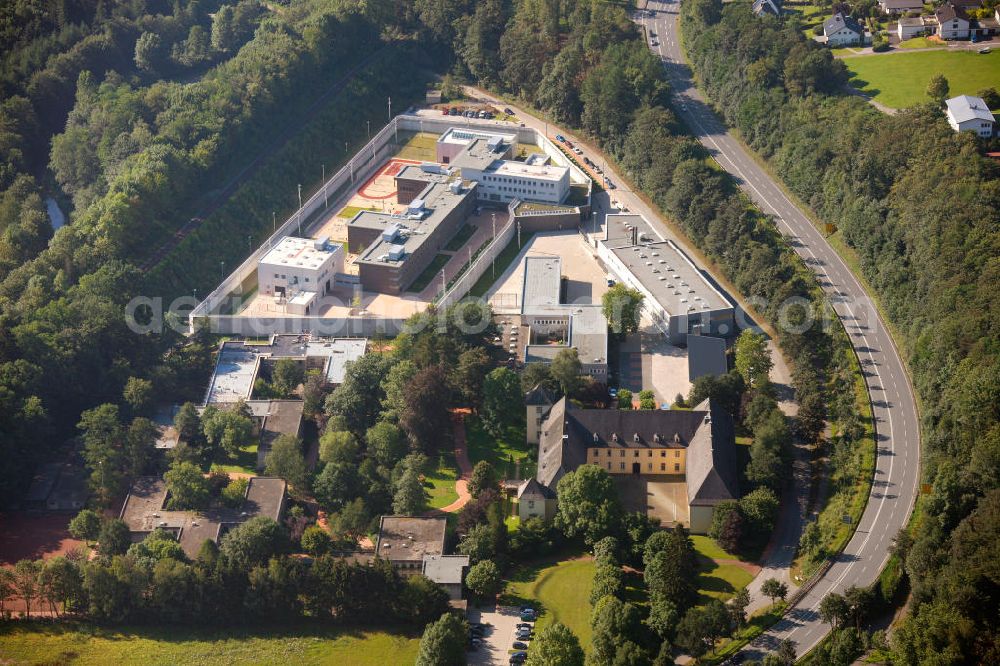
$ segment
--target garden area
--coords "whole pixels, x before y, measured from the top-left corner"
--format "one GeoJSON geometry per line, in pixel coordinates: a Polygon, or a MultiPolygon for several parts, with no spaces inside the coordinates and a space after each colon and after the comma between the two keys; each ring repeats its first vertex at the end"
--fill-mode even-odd
{"type": "Polygon", "coordinates": [[[55,664],[142,664],[148,666],[190,663],[207,664],[286,664],[292,661],[299,665],[343,664],[381,666],[393,663],[411,663],[415,660],[419,643],[419,635],[317,625],[283,629],[274,627],[255,629],[207,630],[190,627],[130,627],[107,629],[88,624],[70,623],[51,624],[7,623],[0,630],[0,660],[4,663],[55,664]]]}
{"type": "Polygon", "coordinates": [[[579,557],[560,561],[551,559],[518,568],[509,579],[501,601],[505,605],[530,605],[538,611],[540,616],[536,626],[536,632],[557,621],[569,627],[578,638],[586,651],[589,647],[591,636],[590,616],[591,612],[589,598],[595,567],[593,559],[589,557],[579,557]]]}
{"type": "Polygon", "coordinates": [[[455,485],[458,474],[453,452],[442,453],[434,470],[424,476],[424,486],[429,498],[428,506],[433,509],[439,509],[452,503],[458,499],[458,495],[455,489],[455,485]]]}
{"type": "Polygon", "coordinates": [[[970,50],[952,51],[938,50],[896,54],[881,56],[846,57],[841,60],[848,68],[852,76],[851,84],[860,91],[872,96],[875,101],[893,108],[903,108],[930,101],[926,93],[927,84],[934,75],[941,74],[948,80],[950,88],[949,97],[964,94],[974,95],[980,90],[991,87],[1000,87],[1000,50],[982,54],[970,50]]]}
{"type": "Polygon", "coordinates": [[[534,449],[525,443],[525,434],[523,428],[509,427],[504,435],[498,438],[493,436],[485,430],[479,418],[475,416],[468,416],[465,421],[469,457],[473,465],[484,460],[491,464],[503,478],[512,478],[517,470],[515,463],[520,461],[520,478],[530,478],[534,476],[537,463],[529,458],[529,449],[534,449]]]}
{"type": "Polygon", "coordinates": [[[436,134],[427,132],[400,132],[401,138],[403,142],[399,151],[396,156],[401,159],[418,160],[423,161],[436,162],[436,144],[438,137],[436,134]]]}

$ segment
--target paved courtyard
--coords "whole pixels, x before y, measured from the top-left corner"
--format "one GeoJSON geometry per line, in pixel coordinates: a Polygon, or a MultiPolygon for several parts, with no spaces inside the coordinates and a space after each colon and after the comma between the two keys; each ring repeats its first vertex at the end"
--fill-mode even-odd
{"type": "Polygon", "coordinates": [[[659,518],[663,526],[671,526],[679,522],[686,526],[690,524],[686,485],[683,475],[650,475],[624,476],[614,475],[625,510],[645,512],[650,517],[659,518]]]}
{"type": "Polygon", "coordinates": [[[659,331],[649,323],[645,323],[638,334],[630,335],[621,345],[619,351],[619,386],[630,390],[635,394],[644,389],[653,389],[658,405],[672,404],[678,392],[686,398],[690,392],[691,384],[688,380],[688,357],[687,350],[670,344],[659,331]]]}
{"type": "Polygon", "coordinates": [[[497,313],[519,312],[523,278],[525,256],[557,256],[561,258],[562,276],[566,278],[565,302],[584,304],[600,303],[602,296],[607,290],[606,277],[607,273],[588,248],[578,232],[572,231],[539,232],[528,242],[508,269],[487,292],[486,296],[497,313]]]}

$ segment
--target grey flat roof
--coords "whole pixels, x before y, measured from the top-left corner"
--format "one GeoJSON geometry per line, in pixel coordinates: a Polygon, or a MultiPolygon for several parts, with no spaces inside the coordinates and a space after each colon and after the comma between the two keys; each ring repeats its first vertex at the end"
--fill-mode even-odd
{"type": "Polygon", "coordinates": [[[250,477],[245,502],[239,509],[215,508],[203,512],[185,511],[170,511],[163,509],[167,493],[167,486],[163,479],[153,476],[139,477],[133,485],[119,516],[133,533],[147,533],[159,527],[177,534],[180,545],[189,557],[196,557],[201,546],[206,539],[218,540],[223,531],[223,527],[238,524],[256,516],[268,516],[276,521],[280,519],[286,484],[283,479],[270,477],[250,477]]]}
{"type": "Polygon", "coordinates": [[[728,371],[726,356],[726,341],[721,338],[703,335],[696,335],[688,334],[687,339],[687,345],[689,376],[689,381],[693,381],[701,376],[710,375],[716,376],[725,375],[728,371]]]}
{"type": "Polygon", "coordinates": [[[640,215],[613,214],[607,216],[606,237],[601,242],[612,252],[663,308],[673,315],[693,314],[715,310],[732,309],[732,305],[708,280],[685,253],[672,241],[665,239],[640,215]],[[631,234],[625,224],[638,228],[638,245],[631,245],[631,234]]]}
{"type": "Polygon", "coordinates": [[[468,143],[451,161],[450,165],[459,169],[468,168],[486,170],[505,153],[509,146],[502,141],[497,149],[492,148],[486,139],[476,138],[468,143]]]}
{"type": "Polygon", "coordinates": [[[418,516],[382,516],[376,550],[376,554],[384,559],[399,561],[404,560],[422,562],[425,555],[442,555],[444,551],[446,525],[447,521],[445,517],[418,516]]]}
{"type": "Polygon", "coordinates": [[[358,360],[366,353],[367,339],[339,338],[335,339],[311,341],[306,345],[306,356],[324,356],[328,358],[326,378],[329,383],[338,385],[343,383],[348,363],[358,360]]]}
{"type": "Polygon", "coordinates": [[[426,211],[420,219],[412,218],[404,214],[396,215],[370,211],[362,211],[349,221],[348,225],[381,231],[391,224],[398,224],[403,236],[388,244],[379,237],[361,253],[354,263],[394,264],[400,265],[430,237],[439,224],[467,197],[475,195],[476,183],[464,182],[460,193],[451,192],[448,182],[431,182],[418,198],[423,199],[426,211]],[[397,261],[380,261],[379,256],[389,253],[389,246],[398,244],[402,245],[405,253],[402,259],[397,261]]]}
{"type": "Polygon", "coordinates": [[[463,555],[426,555],[423,559],[423,575],[436,583],[443,584],[461,584],[463,580],[463,570],[470,565],[470,557],[463,555]]]}
{"type": "Polygon", "coordinates": [[[547,311],[553,306],[558,306],[560,302],[561,268],[561,259],[556,256],[527,256],[524,260],[524,265],[522,291],[522,313],[527,314],[540,311],[547,311]]]}
{"type": "Polygon", "coordinates": [[[577,349],[582,364],[603,363],[608,363],[607,345],[608,339],[607,321],[604,316],[602,305],[575,306],[571,311],[569,343],[577,349]]]}
{"type": "Polygon", "coordinates": [[[428,183],[435,182],[447,182],[453,176],[447,167],[436,163],[428,163],[425,165],[406,165],[396,174],[396,178],[424,181],[428,183]]]}

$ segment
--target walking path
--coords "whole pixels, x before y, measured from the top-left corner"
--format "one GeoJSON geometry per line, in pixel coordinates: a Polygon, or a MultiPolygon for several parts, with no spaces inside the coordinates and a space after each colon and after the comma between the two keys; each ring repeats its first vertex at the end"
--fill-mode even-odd
{"type": "Polygon", "coordinates": [[[452,410],[452,416],[454,440],[454,455],[459,474],[456,484],[456,491],[459,497],[452,503],[440,509],[441,512],[452,513],[457,512],[471,500],[471,496],[468,490],[468,481],[471,477],[472,465],[468,456],[464,422],[465,417],[470,411],[465,408],[452,410]]]}

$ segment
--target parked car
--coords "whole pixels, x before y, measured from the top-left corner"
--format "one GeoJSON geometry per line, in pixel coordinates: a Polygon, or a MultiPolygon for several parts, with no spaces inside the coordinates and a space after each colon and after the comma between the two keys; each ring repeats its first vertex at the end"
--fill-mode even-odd
{"type": "Polygon", "coordinates": [[[528,656],[526,651],[519,651],[510,654],[509,663],[512,666],[522,664],[526,661],[528,656]]]}
{"type": "Polygon", "coordinates": [[[531,639],[531,631],[526,629],[522,629],[517,632],[515,636],[516,639],[522,641],[531,639]]]}
{"type": "Polygon", "coordinates": [[[450,107],[443,107],[442,110],[443,115],[449,115],[451,110],[450,107]]]}
{"type": "Polygon", "coordinates": [[[478,638],[472,638],[469,643],[470,650],[476,650],[482,646],[482,641],[478,638]]]}
{"type": "Polygon", "coordinates": [[[508,107],[507,107],[505,108],[504,109],[504,113],[511,116],[515,115],[514,111],[508,107]]]}
{"type": "Polygon", "coordinates": [[[578,147],[577,147],[572,150],[578,155],[582,155],[583,153],[583,151],[578,147]]]}
{"type": "Polygon", "coordinates": [[[450,117],[451,116],[456,116],[460,113],[457,107],[452,107],[449,112],[450,117]]]}
{"type": "Polygon", "coordinates": [[[651,46],[658,46],[658,41],[654,38],[655,39],[651,39],[651,46]]]}
{"type": "Polygon", "coordinates": [[[526,650],[528,649],[528,645],[526,643],[518,641],[515,641],[512,646],[513,649],[518,650],[526,650]]]}
{"type": "Polygon", "coordinates": [[[528,621],[533,622],[537,619],[536,615],[534,611],[528,612],[522,612],[519,618],[523,621],[528,621]]]}
{"type": "Polygon", "coordinates": [[[982,54],[987,54],[991,52],[991,47],[985,47],[978,49],[977,53],[982,54]]]}
{"type": "Polygon", "coordinates": [[[560,134],[557,134],[555,138],[556,138],[557,141],[564,143],[566,142],[566,140],[564,136],[560,134]]]}
{"type": "Polygon", "coordinates": [[[522,622],[517,624],[516,625],[515,629],[528,628],[533,628],[533,624],[529,622],[522,622]]]}

